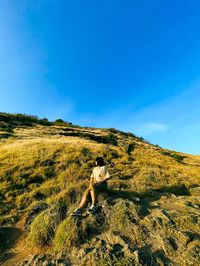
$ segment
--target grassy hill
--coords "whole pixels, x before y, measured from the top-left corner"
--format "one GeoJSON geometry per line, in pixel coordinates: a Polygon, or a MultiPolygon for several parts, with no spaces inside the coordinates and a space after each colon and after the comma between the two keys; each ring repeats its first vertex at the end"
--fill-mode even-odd
{"type": "Polygon", "coordinates": [[[84,128],[59,119],[53,122],[33,116],[15,114],[0,113],[0,249],[1,253],[0,262],[4,265],[172,265],[200,265],[200,156],[191,155],[164,149],[156,145],[151,144],[131,133],[126,133],[112,128],[108,129],[84,128]],[[88,184],[96,156],[102,156],[105,160],[112,178],[108,181],[109,191],[99,196],[99,212],[91,216],[84,214],[82,218],[74,218],[69,215],[77,206],[88,184]]]}

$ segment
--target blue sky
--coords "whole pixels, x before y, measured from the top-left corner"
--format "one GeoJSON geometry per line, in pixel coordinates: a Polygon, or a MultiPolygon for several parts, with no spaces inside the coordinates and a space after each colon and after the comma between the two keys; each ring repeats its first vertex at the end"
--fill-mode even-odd
{"type": "Polygon", "coordinates": [[[200,47],[200,1],[153,0],[149,1],[87,0],[70,1],[66,0],[0,0],[0,112],[21,113],[36,115],[40,118],[47,117],[50,121],[59,118],[82,126],[103,127],[114,127],[121,130],[131,132],[165,148],[195,154],[200,154],[200,47]]]}

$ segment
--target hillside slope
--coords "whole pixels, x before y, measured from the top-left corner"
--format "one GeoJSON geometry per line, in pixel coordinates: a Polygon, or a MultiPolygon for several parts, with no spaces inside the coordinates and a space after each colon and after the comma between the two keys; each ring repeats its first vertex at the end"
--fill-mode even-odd
{"type": "Polygon", "coordinates": [[[0,113],[0,239],[0,248],[1,252],[0,261],[2,265],[200,265],[200,156],[191,155],[163,149],[159,147],[148,143],[130,133],[126,133],[112,129],[83,128],[59,121],[53,123],[33,117],[19,116],[0,113]],[[82,218],[74,218],[69,215],[77,206],[85,189],[87,188],[96,156],[103,156],[112,177],[109,181],[109,191],[98,197],[99,207],[98,212],[94,215],[89,215],[85,212],[82,218]]]}

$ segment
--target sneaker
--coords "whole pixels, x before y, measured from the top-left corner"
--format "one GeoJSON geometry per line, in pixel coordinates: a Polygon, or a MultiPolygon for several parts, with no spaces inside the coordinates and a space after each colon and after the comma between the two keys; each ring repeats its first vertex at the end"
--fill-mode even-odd
{"type": "Polygon", "coordinates": [[[94,205],[91,205],[91,206],[88,211],[87,213],[94,213],[97,209],[98,208],[94,205]]]}
{"type": "Polygon", "coordinates": [[[82,210],[78,208],[79,209],[76,209],[72,214],[71,212],[71,216],[81,216],[82,214],[82,210]]]}

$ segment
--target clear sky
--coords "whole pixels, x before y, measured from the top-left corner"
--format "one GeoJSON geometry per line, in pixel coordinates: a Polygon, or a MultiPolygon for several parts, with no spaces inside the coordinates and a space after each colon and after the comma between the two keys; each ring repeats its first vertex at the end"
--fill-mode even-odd
{"type": "Polygon", "coordinates": [[[141,1],[129,0],[75,0],[0,0],[0,112],[21,113],[36,115],[40,118],[47,117],[50,121],[60,118],[66,121],[83,126],[102,127],[112,127],[125,131],[131,132],[165,148],[200,155],[200,1],[166,0],[145,0],[141,1]]]}

